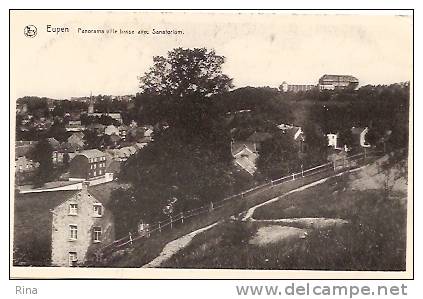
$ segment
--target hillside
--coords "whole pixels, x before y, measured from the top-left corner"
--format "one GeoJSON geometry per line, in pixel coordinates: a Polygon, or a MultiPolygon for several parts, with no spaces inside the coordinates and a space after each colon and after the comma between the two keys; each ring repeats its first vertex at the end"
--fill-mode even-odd
{"type": "Polygon", "coordinates": [[[182,224],[176,223],[172,230],[165,230],[146,239],[141,240],[130,247],[116,252],[101,265],[107,267],[143,267],[199,268],[297,269],[388,269],[400,270],[405,268],[406,177],[404,173],[406,166],[404,155],[393,157],[383,157],[365,167],[356,168],[348,174],[324,172],[299,180],[292,181],[267,189],[259,190],[245,197],[242,201],[234,200],[224,207],[198,217],[187,220],[182,224]],[[368,181],[368,176],[379,177],[392,172],[398,173],[392,181],[397,187],[387,189],[385,183],[377,185],[373,183],[359,191],[356,184],[362,180],[368,181]],[[366,260],[352,260],[355,256],[366,260]],[[381,248],[372,251],[368,248],[381,248]],[[372,252],[372,256],[367,256],[368,252],[372,252]],[[391,256],[385,252],[392,252],[391,256]]]}
{"type": "Polygon", "coordinates": [[[384,157],[371,165],[353,173],[332,178],[323,183],[289,195],[255,209],[250,217],[244,217],[244,221],[231,219],[195,236],[189,244],[160,265],[161,267],[178,268],[223,268],[276,269],[387,270],[400,271],[405,270],[406,234],[406,197],[407,179],[404,172],[406,164],[404,158],[384,157]],[[370,183],[369,176],[374,178],[370,183]]]}

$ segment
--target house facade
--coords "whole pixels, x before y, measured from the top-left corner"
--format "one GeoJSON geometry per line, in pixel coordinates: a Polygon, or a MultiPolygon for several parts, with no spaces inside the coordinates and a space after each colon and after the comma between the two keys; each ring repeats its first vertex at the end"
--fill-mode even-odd
{"type": "Polygon", "coordinates": [[[114,233],[113,218],[111,212],[105,208],[101,199],[93,196],[88,192],[87,184],[83,184],[84,188],[53,209],[52,224],[51,264],[55,266],[75,266],[89,261],[96,260],[96,254],[102,245],[111,243],[114,239],[114,233]]]}
{"type": "Polygon", "coordinates": [[[102,151],[95,149],[81,151],[70,161],[69,174],[70,179],[78,179],[85,180],[94,179],[105,175],[106,165],[106,155],[102,151]]]}
{"type": "Polygon", "coordinates": [[[280,87],[280,90],[283,92],[295,92],[293,93],[299,92],[303,92],[312,90],[316,88],[317,88],[317,86],[312,84],[289,84],[285,81],[283,81],[280,87]]]}
{"type": "Polygon", "coordinates": [[[350,89],[354,90],[358,87],[359,81],[356,77],[349,75],[332,75],[324,74],[319,80],[319,89],[322,90],[327,90],[346,89],[350,89]]]}
{"type": "Polygon", "coordinates": [[[335,149],[339,149],[338,145],[339,135],[338,133],[329,133],[327,134],[328,142],[328,146],[333,147],[335,149]]]}
{"type": "Polygon", "coordinates": [[[96,261],[100,250],[104,246],[114,241],[115,237],[113,215],[106,205],[110,198],[111,190],[115,187],[113,182],[97,186],[90,186],[86,183],[81,183],[80,189],[76,190],[56,191],[48,191],[17,194],[15,200],[14,218],[13,261],[14,265],[39,266],[77,266],[96,261]]]}

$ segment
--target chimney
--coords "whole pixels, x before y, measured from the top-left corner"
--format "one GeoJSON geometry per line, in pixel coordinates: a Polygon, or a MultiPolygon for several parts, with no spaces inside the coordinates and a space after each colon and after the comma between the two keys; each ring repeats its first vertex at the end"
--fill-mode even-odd
{"type": "Polygon", "coordinates": [[[82,184],[82,189],[81,189],[83,193],[88,193],[88,188],[90,185],[91,184],[87,181],[83,181],[82,184]]]}

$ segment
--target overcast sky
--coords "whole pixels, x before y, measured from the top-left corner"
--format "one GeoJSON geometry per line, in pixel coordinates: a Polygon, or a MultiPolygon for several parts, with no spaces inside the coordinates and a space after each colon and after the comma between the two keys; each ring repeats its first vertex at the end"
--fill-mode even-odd
{"type": "Polygon", "coordinates": [[[197,13],[83,12],[30,12],[16,11],[12,13],[11,52],[11,92],[14,97],[29,95],[46,96],[56,98],[68,98],[74,96],[86,96],[91,93],[119,95],[136,93],[138,89],[137,76],[142,75],[152,63],[153,55],[162,55],[176,47],[201,47],[214,48],[218,54],[226,57],[223,71],[233,79],[236,87],[248,86],[265,86],[278,87],[283,80],[293,84],[316,84],[322,74],[352,74],[360,80],[360,85],[371,84],[386,84],[411,80],[412,64],[412,18],[408,16],[320,16],[279,14],[227,13],[223,14],[197,13]],[[131,29],[137,30],[170,29],[182,30],[184,35],[136,35],[78,34],[78,29],[131,29]],[[38,35],[32,39],[24,36],[24,27],[30,23],[38,28],[38,35]],[[58,34],[45,32],[48,24],[54,27],[68,27],[71,32],[58,34]]]}

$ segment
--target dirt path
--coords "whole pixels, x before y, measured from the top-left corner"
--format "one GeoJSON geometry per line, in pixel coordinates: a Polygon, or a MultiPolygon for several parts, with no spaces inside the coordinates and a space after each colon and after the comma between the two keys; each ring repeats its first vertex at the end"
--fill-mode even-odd
{"type": "Polygon", "coordinates": [[[350,223],[348,221],[340,218],[334,218],[312,217],[307,217],[303,218],[293,218],[275,219],[271,219],[257,220],[251,217],[250,220],[255,222],[262,223],[267,223],[283,225],[300,225],[307,228],[319,229],[329,227],[350,223]]]}
{"type": "Polygon", "coordinates": [[[142,268],[154,268],[159,267],[162,263],[166,261],[179,251],[188,245],[196,235],[209,229],[217,225],[220,221],[192,232],[179,238],[168,243],[163,249],[159,256],[150,262],[142,266],[142,268]]]}
{"type": "Polygon", "coordinates": [[[264,202],[252,207],[248,210],[246,214],[243,218],[242,221],[246,221],[251,219],[256,209],[258,208],[266,205],[279,200],[293,193],[299,192],[305,190],[309,188],[323,183],[327,181],[328,179],[339,176],[347,172],[355,172],[360,170],[367,166],[367,165],[348,171],[339,173],[335,175],[327,177],[311,183],[292,190],[281,195],[264,202]]]}

